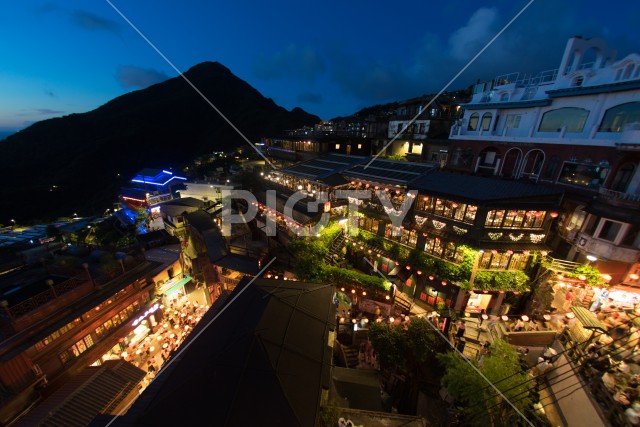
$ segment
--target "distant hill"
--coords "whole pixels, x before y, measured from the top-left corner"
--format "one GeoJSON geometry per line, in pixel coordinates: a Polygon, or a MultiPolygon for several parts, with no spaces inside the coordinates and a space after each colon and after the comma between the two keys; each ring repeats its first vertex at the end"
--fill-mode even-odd
{"type": "MultiPolygon", "coordinates": [[[[176,166],[208,152],[232,150],[246,143],[180,76],[147,88],[123,95],[90,112],[40,121],[0,142],[0,166],[3,178],[0,187],[0,223],[7,223],[12,218],[19,220],[51,218],[76,212],[86,214],[98,212],[110,207],[119,186],[136,171],[144,167],[162,167],[176,166]]],[[[195,86],[253,142],[264,136],[317,123],[321,119],[298,108],[288,111],[266,98],[244,81],[236,77],[224,66],[216,62],[207,62],[195,66],[185,73],[195,86]]]]}

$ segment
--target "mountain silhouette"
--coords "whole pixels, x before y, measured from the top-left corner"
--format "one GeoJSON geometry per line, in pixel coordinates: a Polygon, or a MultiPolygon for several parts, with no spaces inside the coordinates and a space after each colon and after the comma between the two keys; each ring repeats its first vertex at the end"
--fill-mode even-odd
{"type": "MultiPolygon", "coordinates": [[[[71,215],[75,212],[87,214],[100,212],[111,206],[118,188],[137,171],[145,167],[166,168],[186,163],[197,156],[215,151],[228,151],[247,144],[182,77],[178,76],[147,88],[122,95],[89,112],[40,121],[0,142],[0,166],[3,171],[3,182],[0,188],[0,223],[7,224],[10,219],[22,220],[45,219],[71,215]]],[[[218,62],[204,62],[193,67],[184,74],[250,141],[257,142],[261,137],[319,122],[319,118],[298,108],[288,111],[263,95],[218,62]]]]}

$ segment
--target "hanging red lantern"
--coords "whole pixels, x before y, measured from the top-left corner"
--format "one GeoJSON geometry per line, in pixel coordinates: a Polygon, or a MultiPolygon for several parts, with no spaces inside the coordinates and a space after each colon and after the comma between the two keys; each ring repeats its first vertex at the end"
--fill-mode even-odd
{"type": "Polygon", "coordinates": [[[434,280],[434,276],[431,275],[427,278],[429,278],[429,280],[434,280]]]}
{"type": "Polygon", "coordinates": [[[553,219],[554,218],[558,217],[558,213],[556,212],[551,212],[550,215],[553,219]]]}
{"type": "Polygon", "coordinates": [[[455,208],[457,208],[459,205],[456,203],[452,203],[452,207],[455,208]]]}
{"type": "Polygon", "coordinates": [[[428,201],[429,199],[429,197],[423,197],[423,201],[428,201]]]}
{"type": "Polygon", "coordinates": [[[443,281],[441,282],[442,286],[446,286],[447,284],[447,282],[445,281],[443,281]]]}
{"type": "Polygon", "coordinates": [[[417,273],[419,275],[423,274],[422,273],[422,271],[418,270],[417,273]]]}
{"type": "Polygon", "coordinates": [[[408,270],[412,269],[411,268],[408,264],[405,268],[408,270]]]}

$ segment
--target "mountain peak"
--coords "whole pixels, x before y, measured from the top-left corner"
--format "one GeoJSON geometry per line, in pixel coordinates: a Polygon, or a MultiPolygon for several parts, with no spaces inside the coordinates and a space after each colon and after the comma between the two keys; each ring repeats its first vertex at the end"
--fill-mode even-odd
{"type": "MultiPolygon", "coordinates": [[[[117,174],[124,178],[149,165],[182,166],[196,157],[214,151],[231,151],[247,142],[179,76],[147,88],[125,94],[92,111],[38,122],[3,141],[3,154],[0,158],[0,167],[8,178],[3,182],[0,211],[0,222],[31,219],[36,215],[52,218],[75,211],[87,214],[101,212],[112,204],[118,187],[126,182],[117,180],[117,174]],[[25,169],[34,173],[24,174],[25,169]]],[[[239,130],[251,140],[256,142],[262,137],[317,123],[320,119],[299,109],[290,112],[274,103],[218,62],[203,62],[190,68],[185,74],[204,96],[212,101],[239,130]]]]}

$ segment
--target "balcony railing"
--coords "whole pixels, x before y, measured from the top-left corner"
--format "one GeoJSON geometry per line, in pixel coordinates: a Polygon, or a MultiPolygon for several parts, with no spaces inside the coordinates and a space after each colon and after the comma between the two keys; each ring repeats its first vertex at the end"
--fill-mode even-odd
{"type": "Polygon", "coordinates": [[[638,194],[625,193],[604,188],[600,187],[599,190],[600,195],[610,199],[615,199],[625,201],[636,202],[640,202],[640,195],[638,194]]]}

